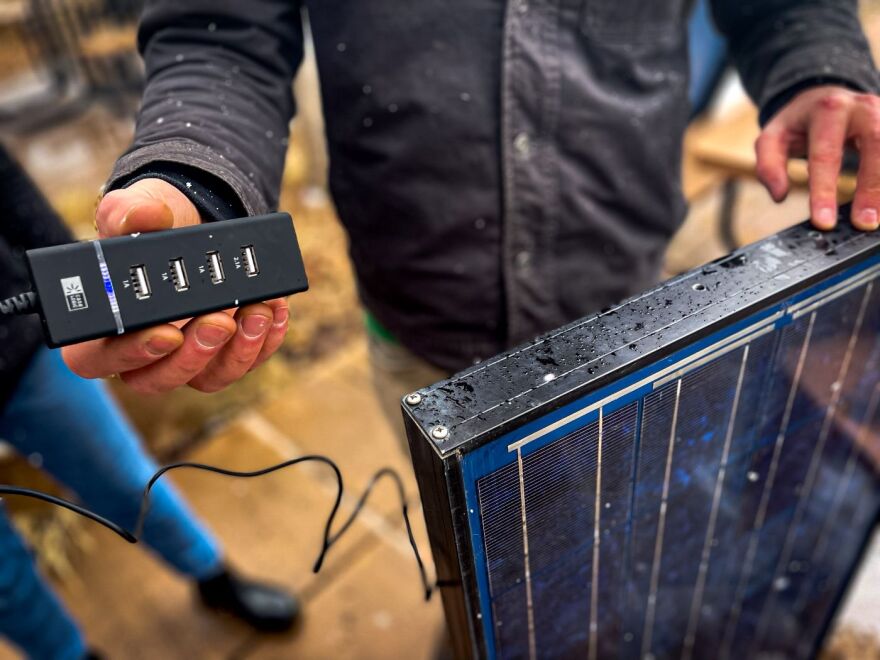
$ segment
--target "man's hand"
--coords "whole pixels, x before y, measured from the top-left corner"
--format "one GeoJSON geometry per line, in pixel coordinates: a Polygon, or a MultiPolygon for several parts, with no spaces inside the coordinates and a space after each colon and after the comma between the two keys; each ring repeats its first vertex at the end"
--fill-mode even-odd
{"type": "Polygon", "coordinates": [[[852,224],[859,229],[870,231],[878,229],[880,204],[880,96],[858,93],[839,86],[821,86],[802,92],[786,105],[766,126],[756,144],[758,176],[776,202],[782,201],[790,191],[786,165],[790,156],[808,156],[810,200],[812,222],[818,229],[827,230],[835,227],[837,216],[837,187],[845,145],[853,145],[860,153],[857,189],[852,208],[852,224]]]}
{"type": "MultiPolygon", "coordinates": [[[[105,377],[116,373],[135,390],[144,393],[163,392],[185,384],[205,392],[217,391],[227,386],[267,359],[281,344],[288,327],[288,308],[284,298],[251,305],[227,312],[216,312],[181,322],[157,326],[118,337],[104,338],[63,348],[64,360],[72,371],[86,378],[105,377]]],[[[125,189],[110,192],[101,201],[96,214],[96,227],[101,238],[140,232],[156,231],[200,223],[199,212],[185,195],[169,183],[156,179],[144,179],[125,189]]]]}

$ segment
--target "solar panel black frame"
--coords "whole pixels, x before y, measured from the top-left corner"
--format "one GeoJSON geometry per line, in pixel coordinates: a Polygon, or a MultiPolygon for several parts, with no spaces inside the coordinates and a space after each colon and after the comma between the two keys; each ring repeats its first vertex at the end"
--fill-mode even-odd
{"type": "MultiPolygon", "coordinates": [[[[489,579],[477,489],[478,478],[500,473],[505,466],[518,466],[522,484],[523,450],[532,441],[570,437],[587,426],[591,415],[602,410],[602,401],[619,400],[621,390],[634,401],[649,395],[659,380],[680,385],[685,374],[716,361],[762,336],[776,336],[784,326],[861,285],[871,287],[880,270],[880,236],[856,232],[849,225],[844,207],[837,230],[819,234],[804,223],[667,282],[602,313],[571,324],[403,399],[404,418],[453,647],[457,657],[498,657],[494,610],[487,585],[489,579]]],[[[811,643],[808,655],[816,653],[880,515],[880,482],[876,464],[868,467],[874,478],[866,523],[859,528],[857,548],[811,643]]],[[[533,631],[528,650],[505,654],[511,657],[548,656],[555,652],[537,647],[533,631]]],[[[589,637],[589,656],[605,656],[595,643],[597,621],[591,619],[583,630],[589,637]]]]}

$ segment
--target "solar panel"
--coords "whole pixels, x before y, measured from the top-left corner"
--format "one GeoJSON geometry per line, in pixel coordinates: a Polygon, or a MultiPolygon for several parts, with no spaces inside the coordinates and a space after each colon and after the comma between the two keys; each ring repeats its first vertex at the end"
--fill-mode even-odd
{"type": "Polygon", "coordinates": [[[603,313],[576,322],[404,399],[405,418],[449,627],[457,655],[497,658],[685,658],[810,657],[816,653],[880,513],[880,236],[856,233],[845,223],[827,235],[798,226],[675,279],[603,313]]]}

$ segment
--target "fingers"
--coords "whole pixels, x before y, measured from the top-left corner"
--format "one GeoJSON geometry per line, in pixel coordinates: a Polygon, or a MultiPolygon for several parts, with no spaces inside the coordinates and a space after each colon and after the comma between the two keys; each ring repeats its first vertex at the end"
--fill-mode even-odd
{"type": "Polygon", "coordinates": [[[764,130],[759,137],[755,145],[757,159],[756,174],[776,202],[782,202],[788,194],[790,186],[787,167],[790,145],[790,139],[786,129],[778,122],[774,120],[764,130]]]}
{"type": "Polygon", "coordinates": [[[282,298],[269,301],[266,303],[273,311],[273,323],[267,334],[260,353],[251,368],[253,370],[262,364],[278,350],[282,344],[287,333],[289,325],[289,311],[287,300],[282,298]]]}
{"type": "Polygon", "coordinates": [[[135,390],[142,393],[154,393],[167,391],[188,383],[207,367],[213,358],[219,354],[224,346],[236,334],[236,324],[233,318],[221,311],[194,319],[183,330],[183,342],[178,349],[163,359],[138,369],[120,373],[120,377],[135,390]]]}
{"type": "Polygon", "coordinates": [[[199,374],[195,376],[188,382],[193,388],[206,392],[219,391],[246,374],[251,368],[260,353],[273,322],[273,310],[267,304],[255,304],[239,309],[235,316],[237,324],[237,331],[235,335],[199,374]]]}
{"type": "Polygon", "coordinates": [[[200,218],[197,209],[182,192],[172,185],[159,179],[146,179],[136,182],[127,188],[111,191],[101,201],[96,212],[96,224],[100,238],[140,232],[155,231],[200,223],[200,218]]]}
{"type": "Polygon", "coordinates": [[[860,153],[860,162],[857,180],[857,187],[852,207],[852,222],[856,228],[868,231],[876,230],[880,224],[878,213],[880,209],[880,98],[868,95],[859,95],[856,100],[850,126],[850,137],[856,144],[860,153]]]}
{"type": "Polygon", "coordinates": [[[250,305],[240,309],[233,316],[226,312],[219,312],[191,320],[182,331],[170,323],[120,337],[101,339],[62,348],[64,360],[72,371],[85,378],[105,377],[116,374],[136,391],[143,393],[165,392],[185,384],[205,392],[215,392],[224,388],[264,362],[280,347],[287,332],[289,315],[286,299],[276,299],[266,303],[250,305]]]}
{"type": "Polygon", "coordinates": [[[837,219],[837,199],[838,181],[841,169],[850,116],[852,97],[843,93],[824,96],[819,102],[810,120],[808,157],[811,218],[815,227],[822,230],[830,230],[835,226],[837,219]]]}
{"type": "Polygon", "coordinates": [[[75,373],[84,378],[97,378],[144,367],[151,364],[172,353],[182,345],[184,338],[180,330],[169,324],[163,325],[118,337],[100,339],[69,346],[62,348],[62,356],[68,367],[75,373]]]}
{"type": "Polygon", "coordinates": [[[810,179],[811,220],[817,228],[825,230],[835,227],[837,214],[837,193],[844,148],[849,143],[854,143],[861,153],[856,192],[852,207],[852,224],[860,230],[876,230],[880,224],[880,97],[872,94],[861,94],[839,86],[819,86],[800,93],[768,124],[756,144],[759,177],[776,201],[782,201],[789,188],[786,170],[787,156],[807,138],[810,179]]]}

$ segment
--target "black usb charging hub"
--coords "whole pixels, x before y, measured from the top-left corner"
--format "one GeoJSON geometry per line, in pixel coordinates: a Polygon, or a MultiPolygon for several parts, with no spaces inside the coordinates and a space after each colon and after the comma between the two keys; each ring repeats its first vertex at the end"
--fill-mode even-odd
{"type": "Polygon", "coordinates": [[[153,325],[284,296],[307,290],[308,282],[291,218],[288,214],[279,213],[174,229],[30,250],[26,255],[39,305],[47,343],[55,347],[135,330],[153,325]]]}

